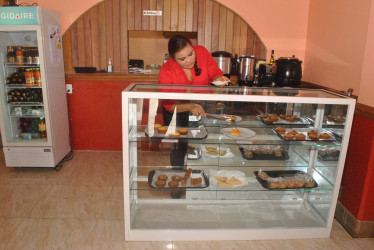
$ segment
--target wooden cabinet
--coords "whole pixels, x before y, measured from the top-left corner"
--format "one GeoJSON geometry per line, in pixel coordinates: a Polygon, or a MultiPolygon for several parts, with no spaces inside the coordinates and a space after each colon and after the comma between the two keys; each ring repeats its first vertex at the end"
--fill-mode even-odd
{"type": "Polygon", "coordinates": [[[266,58],[266,48],[254,31],[240,16],[216,1],[208,0],[106,0],[96,5],[81,15],[63,35],[65,66],[66,72],[72,72],[75,66],[83,67],[92,66],[100,70],[105,70],[109,58],[113,59],[114,72],[128,72],[128,31],[156,31],[179,32],[197,32],[197,43],[204,46],[211,52],[221,50],[240,55],[251,54],[259,58],[266,58]],[[143,10],[153,10],[162,11],[162,16],[143,16],[143,10]]]}

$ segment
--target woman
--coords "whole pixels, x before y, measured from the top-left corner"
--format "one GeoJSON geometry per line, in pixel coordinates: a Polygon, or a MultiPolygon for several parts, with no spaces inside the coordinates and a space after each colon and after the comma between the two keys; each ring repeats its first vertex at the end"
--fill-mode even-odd
{"type": "MultiPolygon", "coordinates": [[[[216,62],[208,51],[202,46],[193,46],[191,41],[186,37],[182,35],[176,35],[169,39],[168,47],[168,51],[171,58],[164,64],[160,71],[159,78],[159,84],[190,85],[209,86],[212,81],[230,81],[227,77],[223,76],[223,73],[216,62]]],[[[203,108],[199,105],[188,102],[182,102],[164,101],[163,105],[164,111],[164,121],[168,124],[171,118],[171,113],[174,112],[175,106],[177,109],[177,113],[192,113],[192,115],[205,117],[206,115],[203,108]]],[[[187,119],[180,117],[180,119],[187,119]]],[[[186,126],[184,124],[180,126],[186,126]]]]}

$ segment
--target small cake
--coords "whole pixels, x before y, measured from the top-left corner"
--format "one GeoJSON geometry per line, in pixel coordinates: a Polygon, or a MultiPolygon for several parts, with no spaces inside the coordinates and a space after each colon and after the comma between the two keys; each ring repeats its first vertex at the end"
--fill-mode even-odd
{"type": "Polygon", "coordinates": [[[318,136],[318,132],[314,130],[311,130],[307,132],[308,137],[310,134],[317,134],[318,136]]]}
{"type": "Polygon", "coordinates": [[[285,120],[287,116],[288,115],[282,114],[278,117],[280,117],[280,119],[285,120]]]}
{"type": "Polygon", "coordinates": [[[230,134],[234,136],[238,136],[240,134],[240,130],[236,128],[234,128],[230,130],[230,134]]]}
{"type": "Polygon", "coordinates": [[[200,177],[196,178],[191,178],[191,185],[196,186],[201,186],[202,182],[202,178],[200,177]]]}
{"type": "Polygon", "coordinates": [[[178,132],[173,132],[175,133],[171,133],[170,136],[171,137],[180,137],[180,133],[178,132]]]}
{"type": "Polygon", "coordinates": [[[287,117],[284,119],[288,122],[293,122],[293,118],[291,117],[287,117]]]}
{"type": "Polygon", "coordinates": [[[319,135],[317,134],[309,134],[309,136],[308,136],[310,140],[318,140],[319,139],[319,135]]]}
{"type": "Polygon", "coordinates": [[[161,127],[163,126],[160,124],[154,124],[154,130],[157,130],[161,127]]]}
{"type": "Polygon", "coordinates": [[[176,181],[177,182],[181,181],[182,177],[178,175],[175,175],[171,177],[172,179],[172,181],[176,181]]]}
{"type": "Polygon", "coordinates": [[[275,130],[280,134],[284,134],[286,130],[284,127],[277,127],[275,130]]]}
{"type": "Polygon", "coordinates": [[[273,119],[272,118],[263,119],[265,120],[263,121],[267,124],[272,124],[273,123],[273,119]]]}
{"type": "Polygon", "coordinates": [[[279,188],[284,189],[285,187],[286,189],[288,185],[287,185],[286,181],[282,180],[284,181],[280,181],[279,184],[279,188]]]}
{"type": "Polygon", "coordinates": [[[176,131],[181,135],[186,135],[188,132],[189,131],[185,128],[181,128],[176,131]]]}
{"type": "Polygon", "coordinates": [[[297,180],[295,184],[295,187],[298,188],[302,188],[304,186],[304,182],[300,180],[297,180]]]}
{"type": "Polygon", "coordinates": [[[164,187],[166,185],[166,181],[164,181],[158,180],[160,181],[156,181],[155,184],[157,187],[164,187]]]}
{"type": "Polygon", "coordinates": [[[258,177],[264,180],[266,180],[268,177],[267,173],[261,171],[258,173],[258,177]]]}
{"type": "Polygon", "coordinates": [[[157,129],[158,133],[162,134],[166,134],[167,130],[167,128],[165,127],[161,127],[157,129]]]}
{"type": "Polygon", "coordinates": [[[305,182],[305,187],[310,188],[314,187],[315,185],[314,181],[312,180],[307,180],[306,184],[305,182]]]}
{"type": "Polygon", "coordinates": [[[168,178],[168,176],[166,175],[159,175],[158,178],[158,180],[162,181],[166,181],[168,178]]]}
{"type": "Polygon", "coordinates": [[[185,173],[184,177],[185,177],[189,178],[192,172],[192,170],[190,167],[185,173]]]}
{"type": "Polygon", "coordinates": [[[300,119],[299,118],[297,115],[293,115],[292,118],[295,122],[296,121],[300,119]]]}
{"type": "Polygon", "coordinates": [[[263,119],[269,118],[268,117],[268,115],[264,114],[259,115],[259,117],[263,119]]]}
{"type": "Polygon", "coordinates": [[[169,187],[178,187],[179,183],[180,182],[174,181],[169,181],[168,184],[169,187]]]}
{"type": "Polygon", "coordinates": [[[251,159],[253,158],[253,152],[251,151],[245,151],[245,153],[244,153],[246,158],[251,159]]]}
{"type": "Polygon", "coordinates": [[[320,135],[320,139],[329,139],[331,136],[329,134],[325,133],[321,133],[320,135]]]}
{"type": "Polygon", "coordinates": [[[296,140],[304,140],[306,137],[307,136],[301,133],[299,133],[295,135],[296,140]]]}
{"type": "Polygon", "coordinates": [[[292,179],[293,180],[287,180],[287,181],[286,184],[287,182],[287,187],[290,188],[295,188],[296,186],[296,181],[292,179]]]}
{"type": "Polygon", "coordinates": [[[295,137],[296,134],[300,134],[295,130],[292,130],[287,133],[294,135],[295,137]]]}
{"type": "Polygon", "coordinates": [[[284,135],[284,138],[287,140],[291,140],[295,137],[293,136],[295,135],[288,133],[284,135]]]}
{"type": "Polygon", "coordinates": [[[273,189],[278,188],[280,187],[280,183],[275,181],[270,182],[267,184],[269,184],[269,188],[273,189]]]}

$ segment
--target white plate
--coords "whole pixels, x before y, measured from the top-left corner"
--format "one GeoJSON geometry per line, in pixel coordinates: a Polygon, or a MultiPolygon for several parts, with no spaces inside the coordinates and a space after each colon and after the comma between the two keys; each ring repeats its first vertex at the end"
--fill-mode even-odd
{"type": "Polygon", "coordinates": [[[237,130],[238,128],[240,132],[238,136],[231,135],[230,132],[232,128],[222,128],[221,131],[224,134],[230,137],[235,138],[246,138],[255,136],[257,134],[254,131],[250,130],[251,129],[237,127],[237,130]]]}
{"type": "Polygon", "coordinates": [[[224,86],[230,81],[215,81],[211,82],[213,85],[218,86],[224,86]]]}

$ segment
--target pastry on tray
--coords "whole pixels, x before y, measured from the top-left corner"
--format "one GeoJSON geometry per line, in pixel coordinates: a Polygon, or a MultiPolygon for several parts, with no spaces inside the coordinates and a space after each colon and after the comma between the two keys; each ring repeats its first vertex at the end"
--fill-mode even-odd
{"type": "Polygon", "coordinates": [[[185,128],[181,128],[176,131],[181,135],[186,135],[188,132],[189,131],[185,128]]]}
{"type": "Polygon", "coordinates": [[[165,127],[161,127],[157,129],[158,133],[162,134],[166,134],[167,130],[167,128],[165,127]]]}

